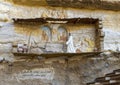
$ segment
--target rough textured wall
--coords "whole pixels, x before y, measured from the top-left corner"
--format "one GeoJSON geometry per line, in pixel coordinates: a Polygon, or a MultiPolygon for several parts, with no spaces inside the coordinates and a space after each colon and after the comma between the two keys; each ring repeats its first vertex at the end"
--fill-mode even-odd
{"type": "Polygon", "coordinates": [[[11,64],[11,63],[4,62],[0,64],[0,84],[3,85],[41,85],[86,85],[86,83],[93,81],[95,78],[104,76],[107,73],[111,73],[113,70],[118,69],[119,69],[120,63],[120,56],[114,55],[113,54],[109,55],[105,55],[101,54],[103,55],[93,56],[95,57],[91,58],[83,56],[74,56],[74,58],[69,59],[65,61],[64,58],[44,59],[38,60],[40,59],[28,59],[26,60],[22,59],[22,61],[18,59],[21,57],[17,57],[15,58],[19,60],[18,61],[11,64]]]}
{"type": "MultiPolygon", "coordinates": [[[[43,60],[33,60],[27,59],[29,60],[19,59],[15,59],[18,57],[11,54],[12,48],[12,44],[23,41],[23,43],[25,39],[28,39],[27,34],[30,30],[26,32],[25,32],[26,30],[22,28],[22,29],[17,29],[20,27],[15,26],[11,19],[14,18],[36,18],[43,17],[64,18],[72,18],[76,17],[85,18],[97,18],[102,19],[103,29],[105,33],[104,47],[106,47],[103,49],[107,49],[116,50],[118,44],[119,48],[120,42],[119,40],[120,36],[120,28],[119,30],[120,24],[119,25],[120,17],[120,13],[119,11],[115,11],[95,10],[77,9],[67,8],[63,8],[43,7],[36,8],[34,7],[30,7],[14,6],[10,4],[2,3],[0,3],[0,54],[0,60],[4,60],[4,59],[8,62],[4,62],[0,64],[0,84],[5,85],[34,85],[85,85],[85,83],[92,81],[97,77],[103,76],[103,75],[107,73],[112,72],[112,70],[119,69],[119,63],[120,61],[119,56],[115,55],[108,55],[110,56],[101,55],[104,57],[96,56],[98,58],[84,58],[80,56],[79,57],[81,58],[71,59],[67,62],[64,61],[66,60],[55,59],[49,60],[51,59],[43,60]],[[26,34],[20,33],[21,30],[26,34]],[[118,41],[117,45],[114,43],[118,41]],[[15,62],[11,64],[10,62],[15,62]]],[[[92,26],[93,29],[95,27],[93,26],[92,26]]],[[[91,26],[87,27],[91,28],[91,26]]],[[[74,30],[71,31],[74,32],[74,30]]],[[[83,25],[82,28],[84,27],[83,25]]]]}
{"type": "Polygon", "coordinates": [[[120,21],[120,14],[119,16],[120,12],[118,11],[114,11],[98,10],[93,10],[79,9],[65,8],[61,8],[45,7],[37,7],[39,8],[33,7],[26,7],[18,6],[14,6],[10,4],[2,3],[0,3],[0,5],[2,9],[0,9],[1,14],[0,15],[1,16],[0,19],[1,20],[0,25],[1,23],[1,30],[5,30],[3,29],[2,28],[3,28],[8,25],[9,26],[11,27],[11,30],[8,31],[14,31],[14,28],[12,28],[13,23],[12,23],[10,19],[15,18],[34,18],[45,17],[62,18],[73,18],[77,17],[84,18],[95,18],[95,19],[97,18],[102,19],[103,29],[105,33],[104,45],[104,49],[107,50],[109,49],[116,50],[117,47],[120,47],[119,45],[120,45],[119,41],[120,35],[120,28],[119,30],[120,24],[119,25],[120,21]]]}
{"type": "Polygon", "coordinates": [[[0,0],[0,1],[4,1],[4,2],[8,1],[15,5],[19,5],[30,6],[38,7],[42,6],[46,6],[59,7],[66,7],[79,8],[94,9],[100,9],[111,10],[120,11],[120,0],[66,0],[68,1],[64,0],[29,0],[29,2],[26,0],[18,0],[20,1],[16,0],[0,0]]]}

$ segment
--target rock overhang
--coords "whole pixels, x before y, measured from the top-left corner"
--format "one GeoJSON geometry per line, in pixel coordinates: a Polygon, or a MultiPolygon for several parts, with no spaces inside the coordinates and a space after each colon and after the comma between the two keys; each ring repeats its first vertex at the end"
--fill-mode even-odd
{"type": "Polygon", "coordinates": [[[26,0],[6,0],[10,2],[11,2],[16,5],[30,6],[31,8],[31,6],[34,7],[46,6],[57,7],[64,7],[68,8],[66,7],[75,8],[79,8],[82,9],[80,8],[84,9],[82,8],[89,9],[96,9],[109,10],[120,11],[120,1],[118,0],[110,1],[112,0],[29,0],[29,2],[26,0]]]}

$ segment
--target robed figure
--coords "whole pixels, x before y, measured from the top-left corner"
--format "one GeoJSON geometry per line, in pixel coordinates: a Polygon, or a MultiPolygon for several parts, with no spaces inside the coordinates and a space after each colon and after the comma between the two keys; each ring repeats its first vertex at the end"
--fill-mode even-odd
{"type": "Polygon", "coordinates": [[[67,52],[70,53],[75,53],[75,48],[73,42],[73,37],[70,33],[69,36],[67,43],[66,41],[67,47],[67,52]]]}

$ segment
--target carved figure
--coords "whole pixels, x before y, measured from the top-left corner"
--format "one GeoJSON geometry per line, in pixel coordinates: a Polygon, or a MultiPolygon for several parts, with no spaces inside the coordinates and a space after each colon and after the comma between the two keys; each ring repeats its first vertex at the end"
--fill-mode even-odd
{"type": "Polygon", "coordinates": [[[66,31],[64,28],[59,28],[58,31],[58,40],[61,41],[66,41],[67,32],[66,31]]]}
{"type": "Polygon", "coordinates": [[[27,44],[24,44],[23,49],[24,53],[27,53],[28,52],[28,48],[27,44]]]}
{"type": "Polygon", "coordinates": [[[17,52],[23,53],[24,52],[23,48],[23,44],[18,44],[17,47],[17,52]]]}
{"type": "Polygon", "coordinates": [[[75,53],[75,48],[73,42],[73,37],[70,33],[69,35],[69,38],[67,42],[66,41],[67,47],[67,52],[70,53],[75,53]]]}
{"type": "Polygon", "coordinates": [[[17,48],[17,52],[22,53],[27,53],[28,51],[28,49],[27,44],[18,44],[17,48]]]}

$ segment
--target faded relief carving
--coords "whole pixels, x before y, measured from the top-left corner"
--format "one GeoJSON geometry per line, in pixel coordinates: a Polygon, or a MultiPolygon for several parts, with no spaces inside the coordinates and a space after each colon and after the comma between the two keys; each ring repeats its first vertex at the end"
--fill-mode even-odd
{"type": "Polygon", "coordinates": [[[66,41],[67,39],[67,32],[65,28],[60,27],[59,29],[58,27],[58,41],[66,41]]]}
{"type": "Polygon", "coordinates": [[[32,79],[43,79],[52,80],[54,76],[54,69],[52,68],[41,68],[37,69],[25,70],[20,71],[22,72],[16,73],[15,73],[13,77],[19,80],[32,79]]]}
{"type": "Polygon", "coordinates": [[[51,37],[51,32],[50,28],[49,28],[45,26],[45,27],[40,28],[42,29],[42,41],[50,41],[51,37]]]}
{"type": "Polygon", "coordinates": [[[69,35],[69,38],[67,42],[66,41],[67,48],[67,52],[70,53],[75,53],[75,49],[73,41],[73,37],[70,33],[69,35]]]}
{"type": "Polygon", "coordinates": [[[66,14],[64,10],[63,9],[55,10],[57,9],[47,10],[47,9],[44,11],[43,12],[41,15],[41,17],[48,18],[48,17],[59,18],[65,18],[66,16],[66,14]]]}

